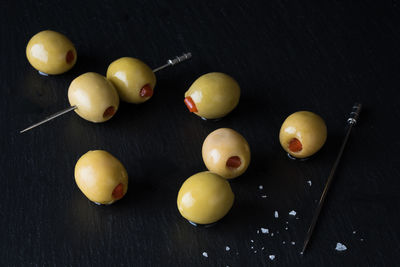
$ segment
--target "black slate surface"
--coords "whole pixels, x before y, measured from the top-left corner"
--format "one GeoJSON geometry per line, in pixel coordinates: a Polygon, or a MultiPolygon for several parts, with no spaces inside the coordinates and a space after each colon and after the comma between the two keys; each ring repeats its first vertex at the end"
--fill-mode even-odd
{"type": "Polygon", "coordinates": [[[0,5],[1,56],[0,103],[0,187],[2,191],[0,205],[0,262],[2,266],[386,266],[396,266],[400,248],[399,220],[400,162],[398,155],[399,143],[399,67],[400,27],[398,2],[350,1],[335,1],[313,4],[302,1],[161,1],[2,1],[0,5]],[[89,123],[72,113],[24,134],[17,131],[68,105],[67,90],[72,79],[85,72],[94,71],[104,75],[109,63],[122,56],[138,57],[154,68],[169,58],[187,51],[192,52],[193,58],[189,61],[157,73],[157,85],[154,97],[143,105],[122,104],[114,119],[102,124],[89,123]],[[231,182],[236,198],[231,212],[213,228],[195,228],[181,217],[176,207],[176,197],[180,186],[187,177],[205,169],[201,156],[201,144],[209,132],[221,127],[231,127],[244,135],[252,148],[252,161],[247,173],[231,182]],[[85,198],[74,182],[73,169],[76,161],[83,153],[94,149],[105,149],[120,159],[126,167],[130,176],[129,191],[125,198],[111,206],[96,206],[85,198]],[[243,90],[239,106],[228,116],[219,122],[206,122],[189,113],[183,103],[183,94],[199,75],[213,71],[225,72],[236,78],[243,90]],[[281,123],[291,113],[303,109],[319,113],[328,125],[328,140],[323,149],[308,162],[296,162],[288,159],[279,144],[278,135],[281,123]],[[75,43],[78,53],[78,63],[72,70],[59,76],[41,77],[25,59],[25,46],[32,35],[47,28],[66,34],[75,43]],[[364,104],[359,123],[353,131],[309,249],[305,256],[298,255],[313,212],[343,137],[346,118],[355,100],[364,104]],[[334,251],[338,241],[349,248],[343,252],[334,251]],[[261,227],[268,228],[274,235],[256,234],[261,227]],[[292,209],[298,213],[295,217],[287,215],[292,209]],[[274,211],[279,211],[279,218],[274,218],[274,211]],[[272,261],[267,257],[272,254],[277,257],[272,261]]]}

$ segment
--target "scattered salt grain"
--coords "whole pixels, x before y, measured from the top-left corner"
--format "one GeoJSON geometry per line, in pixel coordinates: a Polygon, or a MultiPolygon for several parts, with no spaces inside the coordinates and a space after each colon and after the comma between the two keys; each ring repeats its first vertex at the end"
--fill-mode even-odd
{"type": "Polygon", "coordinates": [[[269,255],[269,259],[272,260],[276,259],[275,258],[275,255],[269,255]]]}
{"type": "Polygon", "coordinates": [[[266,248],[262,247],[261,250],[264,250],[266,248]]]}
{"type": "Polygon", "coordinates": [[[254,249],[254,246],[251,246],[251,249],[254,249]]]}
{"type": "Polygon", "coordinates": [[[265,228],[261,228],[261,232],[264,234],[265,234],[269,233],[269,229],[265,228]]]}
{"type": "Polygon", "coordinates": [[[309,185],[310,187],[312,184],[311,180],[308,180],[307,182],[309,185]]]}
{"type": "Polygon", "coordinates": [[[295,242],[293,241],[290,242],[292,243],[290,244],[295,245],[295,242]]]}
{"type": "Polygon", "coordinates": [[[288,230],[288,227],[285,227],[285,230],[288,230]]]}
{"type": "Polygon", "coordinates": [[[339,251],[343,251],[347,250],[347,247],[343,244],[338,242],[336,245],[336,246],[335,250],[339,251]]]}
{"type": "Polygon", "coordinates": [[[251,243],[254,243],[254,240],[250,240],[251,243]]]}
{"type": "Polygon", "coordinates": [[[226,251],[230,251],[230,247],[228,246],[226,246],[225,249],[226,251]]]}
{"type": "Polygon", "coordinates": [[[274,233],[271,233],[271,237],[275,236],[274,235],[274,233]]]}
{"type": "Polygon", "coordinates": [[[274,213],[274,217],[277,218],[279,217],[278,211],[275,211],[274,213]]]}
{"type": "Polygon", "coordinates": [[[263,185],[259,185],[260,186],[258,187],[261,191],[263,189],[263,185]]]}
{"type": "Polygon", "coordinates": [[[363,242],[365,240],[362,238],[359,240],[363,242]]]}
{"type": "Polygon", "coordinates": [[[285,244],[287,242],[283,241],[282,244],[285,244]]]}
{"type": "Polygon", "coordinates": [[[296,211],[293,210],[289,212],[289,215],[295,216],[296,215],[296,211]]]}
{"type": "Polygon", "coordinates": [[[286,225],[287,224],[290,222],[286,221],[286,225]]]}
{"type": "Polygon", "coordinates": [[[353,234],[356,234],[356,231],[353,231],[353,234]]]}
{"type": "Polygon", "coordinates": [[[261,195],[262,198],[267,198],[267,195],[261,195]]]}
{"type": "Polygon", "coordinates": [[[207,252],[203,252],[202,255],[207,258],[208,258],[208,253],[207,252]]]}
{"type": "Polygon", "coordinates": [[[259,230],[257,230],[257,234],[259,234],[259,230]]]}
{"type": "Polygon", "coordinates": [[[257,250],[255,250],[254,253],[257,253],[257,250]]]}

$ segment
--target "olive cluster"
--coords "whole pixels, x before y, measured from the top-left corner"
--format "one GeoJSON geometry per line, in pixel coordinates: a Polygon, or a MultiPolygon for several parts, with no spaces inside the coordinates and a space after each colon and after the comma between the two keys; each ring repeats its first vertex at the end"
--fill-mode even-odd
{"type": "Polygon", "coordinates": [[[234,130],[227,128],[221,128],[212,132],[205,138],[202,148],[202,157],[206,167],[210,171],[200,172],[188,178],[182,185],[179,191],[177,202],[178,209],[182,216],[188,220],[193,224],[211,224],[216,222],[226,215],[232,206],[234,201],[234,195],[227,180],[235,178],[244,173],[248,167],[250,162],[250,151],[249,144],[243,136],[234,130]]]}
{"type": "MultiPolygon", "coordinates": [[[[232,129],[221,128],[212,132],[205,138],[202,148],[202,157],[208,171],[197,173],[187,179],[180,188],[177,199],[178,210],[184,218],[195,224],[210,224],[219,220],[227,214],[234,202],[234,195],[228,181],[241,175],[247,170],[250,162],[250,151],[249,144],[243,136],[232,129]]],[[[138,104],[149,100],[153,95],[156,82],[156,77],[153,70],[141,60],[130,57],[122,57],[109,65],[105,76],[91,72],[85,73],[72,80],[68,90],[68,99],[77,114],[84,119],[95,123],[108,121],[117,112],[120,99],[125,102],[138,104]]],[[[88,151],[80,157],[75,166],[75,180],[79,188],[88,199],[98,204],[110,204],[122,198],[128,190],[128,174],[122,163],[114,156],[104,150],[88,151]]],[[[238,105],[241,90],[238,83],[229,75],[218,72],[204,74],[196,79],[184,95],[184,102],[190,111],[203,119],[218,119],[227,115],[238,105]]],[[[31,65],[43,75],[55,75],[63,73],[71,69],[77,61],[77,52],[73,44],[66,36],[54,31],[47,30],[38,33],[31,38],[26,48],[26,56],[31,65]]],[[[322,117],[307,111],[298,111],[289,116],[282,125],[279,136],[282,147],[291,157],[303,159],[309,157],[318,151],[324,145],[327,135],[327,129],[322,117]]]]}

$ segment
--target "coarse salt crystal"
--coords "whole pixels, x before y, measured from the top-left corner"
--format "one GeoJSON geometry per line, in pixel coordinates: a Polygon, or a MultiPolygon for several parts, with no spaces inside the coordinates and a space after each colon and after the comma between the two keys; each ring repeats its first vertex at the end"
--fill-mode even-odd
{"type": "Polygon", "coordinates": [[[269,259],[272,260],[276,259],[275,258],[275,255],[269,255],[269,259]]]}
{"type": "Polygon", "coordinates": [[[290,243],[293,245],[295,245],[295,242],[293,241],[290,243]]]}
{"type": "Polygon", "coordinates": [[[262,198],[267,198],[267,195],[261,195],[262,198]]]}
{"type": "Polygon", "coordinates": [[[274,233],[271,233],[271,237],[274,236],[274,233]]]}
{"type": "Polygon", "coordinates": [[[336,245],[336,246],[335,250],[339,251],[343,251],[347,250],[347,247],[343,244],[338,242],[336,245]]]}
{"type": "Polygon", "coordinates": [[[207,258],[208,257],[208,253],[207,252],[203,252],[202,255],[207,258]]]}
{"type": "Polygon", "coordinates": [[[228,247],[227,245],[225,248],[226,251],[229,251],[230,249],[229,245],[228,247]]]}
{"type": "Polygon", "coordinates": [[[261,191],[263,189],[263,185],[259,185],[260,186],[258,187],[261,191]]]}
{"type": "Polygon", "coordinates": [[[274,213],[274,217],[277,218],[279,217],[278,211],[275,211],[274,213]]]}
{"type": "Polygon", "coordinates": [[[269,229],[265,228],[261,228],[261,232],[264,234],[265,234],[269,233],[269,229]]]}
{"type": "Polygon", "coordinates": [[[296,215],[296,211],[293,210],[289,212],[289,215],[295,216],[296,215]]]}
{"type": "Polygon", "coordinates": [[[259,230],[257,230],[257,234],[259,234],[259,230]]]}
{"type": "Polygon", "coordinates": [[[307,182],[309,185],[310,187],[312,184],[311,180],[308,180],[307,182]]]}
{"type": "Polygon", "coordinates": [[[254,240],[250,240],[250,242],[254,243],[254,240]]]}

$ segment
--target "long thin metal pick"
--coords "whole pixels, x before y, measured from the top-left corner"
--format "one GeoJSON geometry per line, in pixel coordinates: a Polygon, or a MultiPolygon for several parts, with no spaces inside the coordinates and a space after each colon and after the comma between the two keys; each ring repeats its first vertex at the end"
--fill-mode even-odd
{"type": "Polygon", "coordinates": [[[339,152],[330,173],[323,191],[317,207],[312,219],[311,224],[308,230],[301,253],[303,255],[305,251],[310,240],[317,222],[319,216],[326,198],[328,191],[333,180],[334,175],[336,170],[338,166],[342,155],[350,134],[353,126],[356,124],[361,110],[362,105],[359,103],[354,103],[350,116],[347,120],[348,127],[347,132],[339,152]]]}
{"type": "MultiPolygon", "coordinates": [[[[20,131],[20,133],[23,133],[32,129],[53,119],[60,116],[65,114],[73,110],[77,109],[77,106],[72,106],[53,114],[45,119],[26,128],[20,131]]],[[[170,66],[173,66],[179,63],[191,58],[193,56],[192,55],[189,51],[188,53],[184,53],[183,55],[175,57],[174,59],[169,59],[166,64],[163,65],[154,69],[153,70],[154,73],[170,66]]]]}

